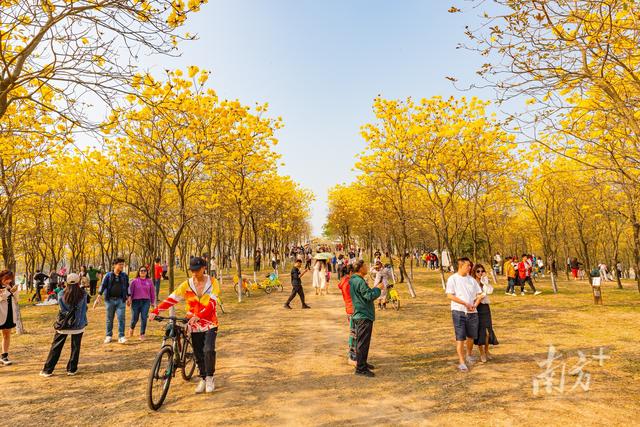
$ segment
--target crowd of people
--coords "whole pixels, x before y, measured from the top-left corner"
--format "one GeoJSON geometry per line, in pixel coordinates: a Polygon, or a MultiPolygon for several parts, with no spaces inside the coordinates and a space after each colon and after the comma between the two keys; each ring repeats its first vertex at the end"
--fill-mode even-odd
{"type": "MultiPolygon", "coordinates": [[[[39,270],[34,276],[35,290],[30,301],[41,301],[40,290],[47,287],[48,298],[59,305],[51,346],[40,375],[47,378],[53,374],[68,336],[71,343],[71,352],[66,368],[67,375],[77,374],[83,334],[88,323],[88,307],[94,295],[93,309],[103,301],[106,309],[104,344],[111,344],[114,336],[114,321],[118,322],[117,341],[122,344],[134,336],[139,323],[139,339],[144,341],[148,322],[161,312],[184,300],[191,331],[193,350],[200,376],[196,393],[212,392],[215,388],[216,343],[218,328],[217,306],[220,286],[217,280],[217,265],[212,257],[192,257],[188,268],[192,276],[180,284],[165,300],[160,300],[160,281],[166,277],[166,269],[160,258],[155,259],[153,265],[139,266],[134,279],[130,281],[123,258],[114,259],[111,271],[103,272],[102,268],[82,267],[78,273],[69,273],[64,269],[46,274],[39,270]],[[130,308],[130,322],[126,322],[126,309],[130,308]]],[[[292,259],[291,280],[292,290],[283,307],[292,309],[291,303],[298,297],[303,309],[308,309],[301,279],[310,272],[315,295],[329,295],[332,273],[337,274],[337,287],[343,299],[349,327],[347,361],[354,366],[356,375],[373,377],[375,368],[368,360],[377,302],[378,310],[385,310],[387,289],[395,280],[392,266],[383,264],[381,251],[376,249],[371,265],[362,259],[362,251],[353,247],[343,248],[344,252],[332,251],[327,247],[319,246],[313,250],[308,246],[292,248],[288,254],[292,259]]],[[[497,254],[492,261],[492,272],[466,258],[457,259],[457,270],[447,278],[445,290],[450,306],[459,372],[467,372],[478,359],[473,354],[474,347],[478,348],[480,362],[485,363],[491,360],[490,346],[499,344],[492,323],[490,297],[495,292],[488,273],[506,275],[506,295],[524,295],[527,285],[534,296],[542,293],[535,286],[532,278],[545,276],[545,266],[543,260],[530,254],[524,254],[519,258],[497,254]]],[[[10,366],[9,350],[12,329],[22,330],[14,274],[9,270],[0,271],[0,329],[2,333],[2,351],[0,363],[10,366]]],[[[417,255],[424,268],[438,269],[442,260],[435,251],[417,255]]],[[[572,276],[577,281],[582,264],[575,257],[566,261],[572,276]]],[[[605,264],[597,266],[597,274],[604,280],[613,280],[605,264]]],[[[276,272],[281,259],[274,250],[270,265],[276,272]]],[[[257,249],[254,268],[261,268],[261,252],[257,249]]]]}

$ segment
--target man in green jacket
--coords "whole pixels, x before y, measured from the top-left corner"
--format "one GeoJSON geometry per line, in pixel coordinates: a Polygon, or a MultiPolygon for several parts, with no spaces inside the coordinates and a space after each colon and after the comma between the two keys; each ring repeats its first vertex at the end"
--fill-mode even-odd
{"type": "Polygon", "coordinates": [[[370,377],[376,376],[371,370],[374,367],[367,362],[375,314],[374,301],[380,297],[383,283],[379,283],[377,287],[369,288],[364,278],[368,272],[368,268],[363,259],[354,264],[354,273],[349,281],[350,291],[354,312],[352,319],[355,325],[356,333],[356,359],[357,363],[356,367],[355,374],[370,377]]]}

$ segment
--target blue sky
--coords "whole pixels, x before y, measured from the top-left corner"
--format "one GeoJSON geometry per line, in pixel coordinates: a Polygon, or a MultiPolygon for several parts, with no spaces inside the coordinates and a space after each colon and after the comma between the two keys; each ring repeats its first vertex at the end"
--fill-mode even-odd
{"type": "Polygon", "coordinates": [[[335,184],[352,181],[356,174],[352,170],[355,156],[365,147],[359,132],[360,126],[372,120],[371,104],[376,95],[392,98],[461,95],[444,76],[454,75],[464,82],[470,82],[481,59],[469,51],[455,49],[457,43],[465,41],[464,26],[472,23],[477,12],[450,14],[446,11],[453,5],[464,8],[466,2],[433,0],[412,1],[342,0],[210,0],[199,13],[191,16],[181,31],[199,34],[199,39],[181,44],[181,58],[147,57],[140,66],[156,73],[164,69],[195,65],[213,71],[209,83],[223,98],[238,99],[247,104],[268,102],[272,116],[282,116],[286,127],[277,134],[280,141],[277,150],[284,157],[282,171],[315,193],[317,199],[312,205],[312,223],[315,234],[320,234],[326,216],[327,190],[335,184]]]}

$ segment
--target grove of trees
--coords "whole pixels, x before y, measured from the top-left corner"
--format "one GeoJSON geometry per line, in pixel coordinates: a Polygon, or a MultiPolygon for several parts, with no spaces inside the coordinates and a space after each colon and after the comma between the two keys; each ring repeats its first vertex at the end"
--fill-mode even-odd
{"type": "Polygon", "coordinates": [[[169,264],[170,289],[173,289],[176,259],[185,267],[191,255],[211,254],[221,266],[233,267],[240,277],[244,262],[259,248],[282,253],[285,247],[309,239],[308,205],[314,196],[278,171],[279,155],[273,150],[281,120],[270,117],[266,104],[252,107],[219,98],[207,84],[209,73],[195,66],[168,71],[157,77],[136,67],[139,55],[174,55],[181,41],[194,37],[177,31],[191,13],[197,12],[205,1],[155,0],[65,0],[27,1],[1,0],[0,5],[0,241],[4,266],[30,275],[36,270],[57,269],[64,260],[71,271],[88,264],[107,267],[116,256],[124,256],[130,265],[149,263],[158,255],[169,264]],[[95,149],[78,144],[77,134],[92,134],[99,143],[95,149]],[[109,112],[103,119],[93,119],[97,101],[109,112]]]}
{"type": "MultiPolygon", "coordinates": [[[[454,256],[465,255],[486,263],[495,252],[519,256],[524,251],[542,255],[548,267],[564,268],[567,257],[578,257],[588,270],[601,262],[613,269],[618,261],[640,271],[640,142],[640,50],[640,4],[632,0],[559,0],[509,1],[469,2],[469,13],[481,14],[483,22],[476,28],[467,28],[468,43],[460,44],[486,60],[478,71],[486,87],[495,89],[494,111],[511,102],[500,121],[486,111],[490,104],[476,99],[375,100],[373,109],[377,120],[361,129],[368,146],[356,165],[361,174],[354,184],[338,186],[331,191],[327,233],[358,242],[369,248],[381,247],[400,255],[413,248],[447,250],[454,256]],[[344,210],[358,212],[345,217],[344,210]]],[[[448,12],[464,15],[467,11],[454,7],[448,12]]],[[[400,271],[405,276],[403,255],[400,259],[400,271]]],[[[637,285],[640,292],[640,277],[636,274],[637,285]]]]}

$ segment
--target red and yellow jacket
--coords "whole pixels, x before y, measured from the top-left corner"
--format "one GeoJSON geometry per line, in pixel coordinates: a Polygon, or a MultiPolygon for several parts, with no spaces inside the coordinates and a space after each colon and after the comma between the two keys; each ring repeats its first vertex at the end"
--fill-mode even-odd
{"type": "Polygon", "coordinates": [[[196,289],[192,279],[188,279],[178,286],[168,298],[161,302],[153,312],[156,316],[162,310],[166,310],[183,300],[186,302],[186,318],[197,316],[199,320],[191,325],[193,332],[203,332],[214,328],[218,326],[217,311],[217,299],[215,289],[219,290],[219,286],[215,278],[211,278],[207,276],[207,282],[203,291],[202,296],[198,297],[196,289]]]}

